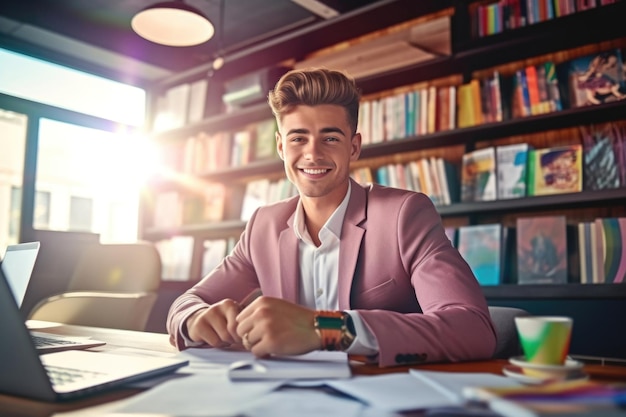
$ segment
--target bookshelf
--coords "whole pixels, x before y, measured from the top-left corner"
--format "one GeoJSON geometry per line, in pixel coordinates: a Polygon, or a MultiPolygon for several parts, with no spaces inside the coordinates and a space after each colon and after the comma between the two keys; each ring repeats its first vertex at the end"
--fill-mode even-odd
{"type": "MultiPolygon", "coordinates": [[[[226,81],[259,67],[305,58],[308,54],[344,41],[389,27],[408,20],[445,12],[451,15],[452,54],[359,79],[358,84],[366,96],[448,76],[459,76],[466,82],[473,78],[475,72],[601,42],[625,41],[626,31],[622,16],[626,15],[626,1],[612,4],[479,38],[471,37],[471,11],[484,1],[463,0],[430,2],[415,2],[410,0],[380,2],[362,9],[236,53],[226,59],[225,67],[210,78],[206,115],[201,121],[154,135],[156,144],[175,143],[199,132],[212,133],[233,130],[245,124],[259,122],[272,116],[265,102],[228,113],[217,104],[222,93],[219,86],[226,81]],[[582,27],[593,30],[575,30],[582,27]]],[[[375,168],[390,159],[402,158],[409,154],[459,146],[469,150],[482,143],[595,123],[626,120],[626,100],[596,106],[567,109],[555,112],[408,137],[364,146],[359,164],[375,168]]],[[[626,207],[626,187],[616,189],[470,203],[456,203],[438,208],[443,220],[462,218],[471,223],[480,222],[482,218],[558,210],[593,209],[608,207],[626,207]]],[[[181,288],[190,287],[199,277],[198,247],[203,239],[238,237],[245,225],[234,212],[227,213],[223,222],[187,224],[176,227],[155,227],[150,222],[150,203],[143,202],[141,237],[153,241],[177,235],[191,236],[199,241],[194,252],[189,281],[180,282],[181,288]]],[[[488,298],[623,298],[626,294],[621,286],[597,284],[568,285],[502,285],[483,289],[488,298]]],[[[236,194],[235,201],[240,201],[246,182],[262,177],[277,178],[284,174],[281,160],[253,161],[242,167],[227,167],[194,176],[196,180],[226,184],[236,194]]],[[[206,74],[207,68],[203,66],[167,79],[154,86],[154,95],[180,83],[193,81],[206,74]]],[[[186,190],[177,183],[164,178],[156,178],[148,185],[148,192],[153,194],[166,190],[186,190]]]]}

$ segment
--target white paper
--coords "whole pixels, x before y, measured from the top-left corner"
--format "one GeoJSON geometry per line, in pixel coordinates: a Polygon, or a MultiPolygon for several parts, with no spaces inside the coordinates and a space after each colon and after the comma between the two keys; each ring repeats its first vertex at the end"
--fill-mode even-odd
{"type": "Polygon", "coordinates": [[[256,382],[252,383],[244,382],[233,383],[227,378],[225,370],[221,374],[211,375],[204,374],[192,375],[175,380],[167,382],[135,396],[115,412],[122,413],[146,413],[192,417],[199,416],[235,416],[240,414],[255,401],[263,397],[280,386],[278,382],[256,382]]]}
{"type": "Polygon", "coordinates": [[[360,376],[347,380],[327,381],[328,386],[354,397],[373,407],[388,411],[403,411],[456,405],[460,403],[453,400],[428,384],[423,383],[408,373],[395,373],[371,376],[360,376]]]}

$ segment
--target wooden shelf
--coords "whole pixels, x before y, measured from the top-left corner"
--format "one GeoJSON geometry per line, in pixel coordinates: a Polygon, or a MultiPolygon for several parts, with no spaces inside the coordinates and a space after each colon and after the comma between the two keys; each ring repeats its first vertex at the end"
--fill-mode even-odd
{"type": "Polygon", "coordinates": [[[620,284],[572,284],[548,284],[526,285],[515,285],[515,284],[495,286],[482,286],[486,299],[589,299],[622,298],[626,297],[626,285],[620,284]]]}
{"type": "Polygon", "coordinates": [[[211,133],[230,130],[234,128],[243,126],[247,124],[262,121],[273,117],[271,110],[266,102],[262,103],[228,113],[208,118],[196,123],[188,125],[184,127],[157,133],[153,136],[154,140],[161,142],[166,142],[186,139],[191,136],[200,132],[211,133]]]}
{"type": "Polygon", "coordinates": [[[623,18],[626,14],[626,2],[622,2],[558,18],[474,40],[468,40],[465,36],[454,44],[452,56],[437,59],[358,80],[358,83],[364,94],[387,90],[405,85],[456,74],[466,74],[476,70],[484,69],[541,55],[626,36],[626,27],[623,23],[623,18]],[[594,30],[585,30],[571,31],[571,27],[592,28],[594,30]]]}
{"type": "Polygon", "coordinates": [[[184,225],[176,227],[159,228],[155,227],[147,229],[144,233],[144,239],[153,240],[158,240],[170,238],[174,236],[191,236],[209,239],[217,239],[226,236],[231,236],[238,237],[244,230],[246,222],[239,220],[227,220],[223,222],[188,225],[184,225]]]}
{"type": "Polygon", "coordinates": [[[461,39],[457,42],[455,50],[455,59],[463,62],[466,68],[478,69],[512,61],[516,61],[530,57],[567,49],[611,39],[622,37],[626,35],[626,27],[623,23],[623,17],[626,13],[626,3],[622,1],[614,4],[599,7],[515,29],[475,39],[467,38],[461,39]]]}
{"type": "Polygon", "coordinates": [[[584,191],[575,193],[559,194],[521,198],[480,202],[462,203],[458,203],[447,206],[442,206],[437,208],[442,217],[460,216],[469,215],[476,213],[508,213],[521,210],[525,211],[575,207],[601,205],[605,206],[608,203],[617,203],[621,202],[626,204],[626,188],[619,188],[617,189],[590,191],[584,191]]]}

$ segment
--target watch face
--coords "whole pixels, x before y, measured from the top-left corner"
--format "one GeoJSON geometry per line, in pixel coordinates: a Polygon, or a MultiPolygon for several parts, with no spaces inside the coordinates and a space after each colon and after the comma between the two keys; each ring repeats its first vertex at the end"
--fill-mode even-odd
{"type": "Polygon", "coordinates": [[[317,316],[317,324],[319,328],[341,330],[343,326],[343,318],[333,317],[321,316],[317,316]]]}

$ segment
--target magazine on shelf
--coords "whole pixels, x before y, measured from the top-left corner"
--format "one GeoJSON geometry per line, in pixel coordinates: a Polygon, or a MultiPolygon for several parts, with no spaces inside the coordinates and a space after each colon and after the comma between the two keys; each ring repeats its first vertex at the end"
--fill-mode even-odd
{"type": "Polygon", "coordinates": [[[602,52],[583,56],[567,61],[559,66],[560,79],[568,81],[561,86],[568,90],[562,95],[568,99],[570,108],[581,107],[589,105],[596,105],[626,99],[626,80],[623,67],[623,61],[620,49],[615,48],[602,52]]]}
{"type": "Polygon", "coordinates": [[[502,224],[487,224],[485,225],[477,225],[463,226],[459,227],[457,234],[457,247],[461,255],[469,265],[480,284],[485,286],[490,285],[497,285],[501,283],[503,262],[502,237],[502,224]]]}
{"type": "Polygon", "coordinates": [[[526,176],[527,170],[527,160],[530,147],[527,143],[514,144],[499,146],[496,148],[497,170],[497,199],[503,199],[526,197],[526,186],[527,180],[526,176]]]}
{"type": "Polygon", "coordinates": [[[582,190],[582,147],[580,144],[570,145],[531,150],[529,154],[528,169],[528,189],[527,194],[531,196],[578,192],[582,190]]]}
{"type": "Polygon", "coordinates": [[[598,125],[592,125],[580,126],[580,130],[583,138],[583,157],[584,189],[589,190],[594,190],[618,188],[622,185],[620,169],[624,163],[623,159],[624,155],[620,155],[621,147],[623,146],[622,139],[619,135],[617,127],[612,123],[598,125]]]}
{"type": "Polygon", "coordinates": [[[496,178],[496,158],[495,147],[489,147],[469,152],[463,155],[462,160],[461,189],[461,200],[464,202],[495,200],[497,195],[496,178]]]}
{"type": "Polygon", "coordinates": [[[519,217],[516,224],[517,244],[518,284],[568,283],[568,247],[566,221],[565,216],[541,216],[537,217],[519,217]]]}

